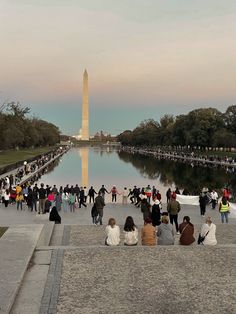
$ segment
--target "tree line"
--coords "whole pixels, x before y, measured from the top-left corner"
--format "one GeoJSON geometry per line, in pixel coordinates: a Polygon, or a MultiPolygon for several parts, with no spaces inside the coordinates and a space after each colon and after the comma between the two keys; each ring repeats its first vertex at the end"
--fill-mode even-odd
{"type": "Polygon", "coordinates": [[[145,120],[138,125],[134,130],[127,130],[118,135],[117,138],[123,145],[140,146],[182,146],[199,147],[203,148],[208,147],[236,147],[236,105],[232,105],[223,113],[214,108],[202,108],[191,111],[187,114],[183,114],[175,117],[172,115],[165,115],[158,121],[151,119],[145,120]]]}
{"type": "Polygon", "coordinates": [[[23,107],[18,103],[13,102],[1,105],[0,107],[0,149],[26,148],[42,146],[53,145],[60,141],[60,132],[58,127],[53,124],[43,120],[33,117],[27,117],[30,111],[30,107],[23,107]]]}

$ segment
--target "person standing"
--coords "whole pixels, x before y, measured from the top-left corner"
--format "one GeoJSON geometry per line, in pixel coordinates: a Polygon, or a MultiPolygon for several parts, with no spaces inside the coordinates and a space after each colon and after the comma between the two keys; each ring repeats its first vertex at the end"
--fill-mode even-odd
{"type": "Polygon", "coordinates": [[[74,188],[74,191],[76,195],[77,202],[79,202],[79,197],[80,189],[77,183],[74,188]]]}
{"type": "Polygon", "coordinates": [[[57,191],[55,198],[55,204],[57,211],[61,211],[62,198],[62,194],[58,192],[57,191]]]}
{"type": "Polygon", "coordinates": [[[53,185],[53,187],[51,191],[54,193],[55,196],[57,194],[58,190],[56,186],[57,185],[53,185]]]}
{"type": "Polygon", "coordinates": [[[105,187],[104,186],[103,184],[99,191],[100,194],[103,198],[105,201],[105,194],[108,193],[109,195],[109,193],[105,187]]]}
{"type": "Polygon", "coordinates": [[[82,204],[84,207],[88,207],[87,206],[84,201],[85,198],[84,191],[83,187],[80,188],[79,199],[79,207],[80,209],[82,204]]]}
{"type": "Polygon", "coordinates": [[[105,205],[104,199],[101,192],[99,192],[97,197],[95,199],[95,205],[98,212],[98,223],[99,221],[100,225],[102,225],[103,211],[103,209],[105,205]]]}
{"type": "Polygon", "coordinates": [[[75,206],[76,196],[74,192],[75,191],[73,191],[69,193],[69,198],[68,196],[69,204],[70,212],[74,212],[75,210],[75,206]]]}
{"type": "Polygon", "coordinates": [[[205,216],[207,201],[208,203],[208,198],[206,194],[207,193],[201,192],[200,196],[199,196],[200,212],[201,216],[205,217],[203,216],[205,216]]]}
{"type": "Polygon", "coordinates": [[[16,196],[17,211],[18,209],[19,211],[19,207],[22,211],[22,205],[24,198],[22,190],[21,192],[19,192],[16,196]]]}
{"type": "Polygon", "coordinates": [[[33,196],[33,192],[31,188],[29,186],[28,192],[28,196],[26,201],[29,211],[30,209],[32,213],[33,210],[33,201],[32,203],[33,196]]]}
{"type": "Polygon", "coordinates": [[[156,193],[156,197],[161,203],[161,196],[162,198],[160,191],[158,189],[156,193]]]}
{"type": "Polygon", "coordinates": [[[133,200],[131,197],[130,200],[132,199],[135,204],[137,203],[138,195],[139,197],[140,192],[139,188],[137,188],[136,184],[133,189],[133,200]]]}
{"type": "Polygon", "coordinates": [[[231,194],[229,189],[230,188],[226,187],[223,189],[223,195],[229,202],[230,197],[230,193],[231,194]]]}
{"type": "Polygon", "coordinates": [[[95,203],[94,203],[91,209],[92,224],[93,223],[95,225],[97,225],[98,217],[98,213],[95,203]]]}
{"type": "Polygon", "coordinates": [[[150,204],[152,194],[152,190],[149,184],[148,185],[145,189],[145,195],[147,196],[147,200],[150,204]]]}
{"type": "Polygon", "coordinates": [[[3,195],[4,201],[5,208],[6,206],[7,208],[9,203],[10,197],[10,193],[8,189],[6,189],[3,195]]]}
{"type": "Polygon", "coordinates": [[[169,214],[170,220],[170,222],[173,226],[173,221],[175,224],[177,234],[179,234],[178,223],[178,214],[181,209],[180,204],[176,199],[176,194],[174,193],[172,193],[171,199],[167,206],[167,210],[169,214]]]}
{"type": "Polygon", "coordinates": [[[213,189],[210,195],[211,197],[212,209],[215,209],[218,199],[218,193],[214,190],[213,189]]]}
{"type": "Polygon", "coordinates": [[[46,190],[47,198],[50,193],[51,189],[51,187],[49,185],[46,185],[46,190]]]}
{"type": "Polygon", "coordinates": [[[221,221],[223,224],[225,219],[226,223],[228,223],[228,217],[230,210],[229,212],[229,207],[230,207],[229,203],[226,198],[226,197],[223,196],[221,201],[219,205],[219,211],[221,215],[221,221]]]}
{"type": "Polygon", "coordinates": [[[152,225],[155,227],[159,225],[160,225],[161,221],[160,222],[161,218],[161,204],[159,200],[155,197],[154,199],[154,203],[152,207],[151,220],[152,218],[152,225]]]}
{"type": "Polygon", "coordinates": [[[119,194],[117,189],[115,185],[114,185],[111,190],[110,192],[112,195],[112,202],[116,202],[117,200],[117,194],[119,194]]]}
{"type": "Polygon", "coordinates": [[[134,202],[134,198],[133,191],[134,190],[130,189],[129,190],[128,196],[131,202],[132,205],[134,202]]]}
{"type": "Polygon", "coordinates": [[[55,202],[55,195],[53,191],[50,191],[48,197],[47,198],[49,202],[50,200],[51,206],[52,206],[56,205],[54,204],[55,202]]]}
{"type": "Polygon", "coordinates": [[[18,184],[17,183],[15,190],[16,190],[16,194],[18,194],[21,190],[22,192],[22,187],[18,184]]]}
{"type": "Polygon", "coordinates": [[[124,189],[122,193],[122,204],[127,204],[127,201],[129,193],[126,186],[125,188],[124,186],[124,189]]]}
{"type": "Polygon", "coordinates": [[[152,189],[152,199],[154,200],[157,194],[157,190],[155,186],[153,186],[152,189]]]}
{"type": "Polygon", "coordinates": [[[37,186],[34,186],[32,193],[32,209],[36,210],[34,211],[37,212],[37,208],[38,194],[38,190],[37,186]]]}
{"type": "Polygon", "coordinates": [[[41,187],[39,188],[38,193],[39,201],[38,214],[42,213],[43,215],[45,212],[45,205],[47,193],[46,188],[45,190],[44,185],[45,184],[41,183],[41,187]]]}
{"type": "Polygon", "coordinates": [[[169,187],[166,193],[167,202],[168,204],[171,198],[171,190],[169,187]]]}
{"type": "Polygon", "coordinates": [[[94,190],[93,186],[91,186],[88,192],[89,199],[89,203],[93,202],[94,204],[95,198],[95,194],[96,194],[98,193],[94,190]]]}
{"type": "Polygon", "coordinates": [[[64,190],[61,197],[62,197],[62,205],[64,212],[67,212],[69,207],[69,197],[68,193],[64,190]]]}
{"type": "Polygon", "coordinates": [[[179,230],[181,235],[179,241],[181,245],[190,245],[195,241],[194,234],[194,227],[192,223],[190,221],[190,217],[188,216],[184,216],[183,221],[179,226],[179,230]]]}
{"type": "Polygon", "coordinates": [[[86,186],[84,186],[84,203],[86,204],[87,201],[88,191],[86,186]]]}
{"type": "Polygon", "coordinates": [[[145,221],[146,219],[151,217],[151,206],[148,202],[147,200],[147,196],[145,194],[144,197],[141,201],[141,211],[143,214],[143,220],[145,221]]]}

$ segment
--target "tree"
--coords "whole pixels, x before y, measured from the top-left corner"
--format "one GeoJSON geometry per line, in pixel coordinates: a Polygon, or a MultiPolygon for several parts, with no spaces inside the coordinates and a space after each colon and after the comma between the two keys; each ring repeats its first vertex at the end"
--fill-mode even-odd
{"type": "Polygon", "coordinates": [[[185,123],[185,132],[188,132],[188,135],[185,134],[186,141],[186,145],[195,146],[199,146],[203,147],[212,146],[214,142],[214,135],[217,130],[221,127],[223,122],[222,115],[217,109],[211,108],[203,109],[198,109],[194,110],[187,114],[186,118],[187,120],[185,123]]]}
{"type": "Polygon", "coordinates": [[[172,145],[173,141],[173,131],[175,120],[173,116],[174,115],[169,115],[165,114],[160,120],[159,134],[160,142],[161,145],[172,145]]]}
{"type": "Polygon", "coordinates": [[[236,134],[236,105],[233,105],[228,107],[224,115],[223,116],[224,122],[227,129],[235,134],[236,134]]]}

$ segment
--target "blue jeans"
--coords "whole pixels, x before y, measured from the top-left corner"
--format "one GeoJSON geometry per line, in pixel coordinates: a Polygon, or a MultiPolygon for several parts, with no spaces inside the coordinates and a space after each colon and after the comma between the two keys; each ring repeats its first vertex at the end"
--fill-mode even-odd
{"type": "Polygon", "coordinates": [[[17,211],[19,208],[19,206],[22,211],[22,201],[18,201],[16,202],[17,204],[17,211]]]}
{"type": "Polygon", "coordinates": [[[224,217],[226,221],[227,224],[228,222],[228,216],[229,212],[221,212],[221,222],[224,223],[224,217]]]}

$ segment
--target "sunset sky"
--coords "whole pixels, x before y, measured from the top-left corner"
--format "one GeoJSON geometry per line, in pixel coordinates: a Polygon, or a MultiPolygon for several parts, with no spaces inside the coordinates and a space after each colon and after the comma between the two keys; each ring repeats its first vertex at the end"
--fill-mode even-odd
{"type": "Polygon", "coordinates": [[[126,129],[132,129],[145,119],[152,118],[157,120],[166,113],[180,114],[185,113],[195,108],[212,106],[224,111],[229,105],[236,104],[236,0],[168,0],[164,1],[154,0],[0,0],[0,18],[1,22],[0,35],[1,44],[0,55],[0,102],[11,101],[20,101],[22,105],[30,106],[34,115],[52,122],[59,126],[64,134],[77,134],[81,126],[82,80],[84,68],[88,70],[90,97],[90,132],[94,133],[102,129],[116,135],[126,129]]]}

